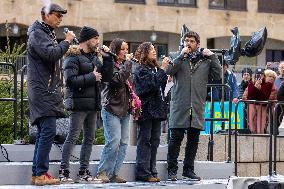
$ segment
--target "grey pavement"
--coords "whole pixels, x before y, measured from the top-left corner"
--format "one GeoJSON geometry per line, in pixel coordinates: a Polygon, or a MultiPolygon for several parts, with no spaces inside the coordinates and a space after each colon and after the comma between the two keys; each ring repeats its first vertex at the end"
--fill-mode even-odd
{"type": "Polygon", "coordinates": [[[128,189],[132,188],[153,189],[171,188],[186,189],[225,189],[228,182],[228,179],[210,179],[206,180],[196,181],[192,181],[180,180],[175,182],[167,181],[162,181],[158,183],[133,182],[129,182],[122,184],[111,183],[105,184],[66,184],[62,185],[44,186],[21,185],[10,185],[0,186],[0,189],[44,189],[42,188],[53,189],[55,188],[60,189],[81,189],[102,188],[107,188],[128,189]]]}

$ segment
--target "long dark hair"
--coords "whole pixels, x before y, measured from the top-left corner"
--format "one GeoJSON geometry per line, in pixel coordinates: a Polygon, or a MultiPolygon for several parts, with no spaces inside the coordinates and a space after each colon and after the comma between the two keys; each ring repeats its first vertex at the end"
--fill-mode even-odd
{"type": "Polygon", "coordinates": [[[110,51],[116,54],[117,55],[118,55],[121,49],[122,44],[123,42],[127,43],[126,42],[124,39],[118,38],[116,38],[112,40],[110,44],[110,51]]]}
{"type": "Polygon", "coordinates": [[[141,64],[146,64],[150,65],[154,67],[159,67],[159,64],[158,64],[156,59],[152,60],[148,58],[148,54],[149,54],[152,43],[150,42],[142,42],[144,43],[140,44],[135,53],[135,57],[139,62],[141,64]]]}

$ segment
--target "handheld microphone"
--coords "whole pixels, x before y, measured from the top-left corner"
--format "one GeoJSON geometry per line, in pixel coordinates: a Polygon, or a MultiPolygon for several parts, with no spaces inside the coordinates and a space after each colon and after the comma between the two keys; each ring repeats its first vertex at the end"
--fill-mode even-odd
{"type": "Polygon", "coordinates": [[[139,60],[133,57],[132,59],[131,57],[131,61],[133,61],[135,63],[139,63],[139,60]]]}
{"type": "MultiPolygon", "coordinates": [[[[73,40],[73,43],[77,45],[79,44],[79,40],[75,37],[73,40]]],[[[64,29],[64,32],[63,33],[65,34],[69,32],[69,30],[66,26],[64,29]]]]}
{"type": "MultiPolygon", "coordinates": [[[[163,59],[167,56],[164,55],[162,55],[161,58],[163,59]]],[[[169,64],[172,65],[173,65],[173,63],[170,59],[169,64]]]]}
{"type": "Polygon", "coordinates": [[[117,55],[111,51],[105,52],[103,47],[100,47],[100,49],[104,52],[109,54],[114,57],[118,56],[117,55]]]}

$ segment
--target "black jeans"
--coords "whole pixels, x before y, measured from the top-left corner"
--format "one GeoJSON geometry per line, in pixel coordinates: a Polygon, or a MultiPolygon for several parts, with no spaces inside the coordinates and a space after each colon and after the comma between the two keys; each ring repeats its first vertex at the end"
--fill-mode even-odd
{"type": "Polygon", "coordinates": [[[177,173],[178,167],[178,163],[177,159],[179,155],[181,143],[184,137],[185,132],[187,135],[187,141],[185,151],[185,155],[183,168],[183,172],[187,172],[190,168],[193,172],[194,170],[194,162],[198,147],[198,146],[200,131],[199,129],[191,128],[185,129],[181,129],[177,128],[179,129],[170,129],[170,137],[168,147],[168,155],[167,159],[168,165],[168,173],[172,175],[178,174],[177,173]]]}
{"type": "Polygon", "coordinates": [[[150,119],[152,120],[148,120],[140,121],[138,123],[138,137],[137,146],[136,167],[136,179],[139,180],[147,179],[151,177],[156,177],[157,175],[156,164],[156,156],[158,147],[160,142],[161,128],[161,123],[160,121],[155,119],[150,119]]]}

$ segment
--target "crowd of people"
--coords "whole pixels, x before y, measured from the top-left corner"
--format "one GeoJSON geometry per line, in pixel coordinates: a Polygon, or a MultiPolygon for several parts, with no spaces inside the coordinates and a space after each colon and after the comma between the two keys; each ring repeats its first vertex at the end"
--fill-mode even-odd
{"type": "MultiPolygon", "coordinates": [[[[217,56],[208,49],[200,49],[200,38],[197,32],[189,31],[183,36],[184,46],[181,51],[164,58],[161,64],[158,63],[155,47],[151,42],[145,42],[139,45],[134,54],[128,52],[128,44],[124,39],[118,38],[112,40],[109,47],[105,46],[99,47],[100,40],[99,33],[96,29],[85,26],[81,29],[79,36],[79,44],[71,45],[75,38],[74,32],[70,31],[65,32],[65,39],[58,44],[54,30],[58,27],[67,11],[55,3],[47,7],[43,7],[41,11],[42,21],[35,21],[29,29],[27,49],[28,59],[28,95],[31,121],[38,129],[33,161],[31,185],[51,185],[63,183],[106,183],[110,182],[119,183],[124,183],[128,181],[118,175],[126,154],[129,138],[129,124],[131,109],[136,107],[131,104],[134,92],[138,96],[142,111],[137,118],[138,130],[135,177],[137,181],[156,182],[160,181],[156,167],[156,157],[161,135],[161,122],[168,119],[170,129],[167,161],[168,165],[168,180],[177,181],[178,159],[181,143],[185,134],[187,139],[183,164],[183,177],[193,180],[202,179],[194,171],[194,162],[198,147],[200,131],[204,129],[204,105],[207,94],[207,83],[211,80],[220,81],[222,68],[217,56]],[[69,111],[70,127],[69,132],[64,144],[58,179],[54,178],[48,173],[49,167],[49,154],[56,131],[56,119],[65,116],[64,108],[69,111]],[[91,173],[89,169],[89,162],[92,151],[92,147],[97,127],[97,116],[100,112],[102,117],[105,142],[98,167],[97,172],[91,173]],[[71,179],[69,164],[71,154],[82,129],[83,137],[80,155],[80,166],[76,180],[71,179]],[[170,109],[165,100],[165,89],[169,77],[173,83],[170,91],[170,109]],[[63,69],[65,82],[61,81],[59,59],[64,59],[63,69]],[[64,99],[62,89],[64,84],[64,99]]],[[[284,74],[284,63],[279,66],[281,75],[276,78],[276,73],[271,70],[266,70],[253,78],[251,69],[247,68],[242,71],[243,80],[238,88],[235,75],[228,70],[228,64],[223,64],[225,83],[228,83],[233,91],[233,103],[237,102],[239,98],[255,100],[262,100],[275,99],[277,90],[281,85],[284,74]]],[[[265,133],[264,114],[267,110],[266,106],[254,104],[254,108],[248,105],[249,127],[253,133],[265,133]]],[[[219,98],[218,90],[215,96],[219,98]]]]}

